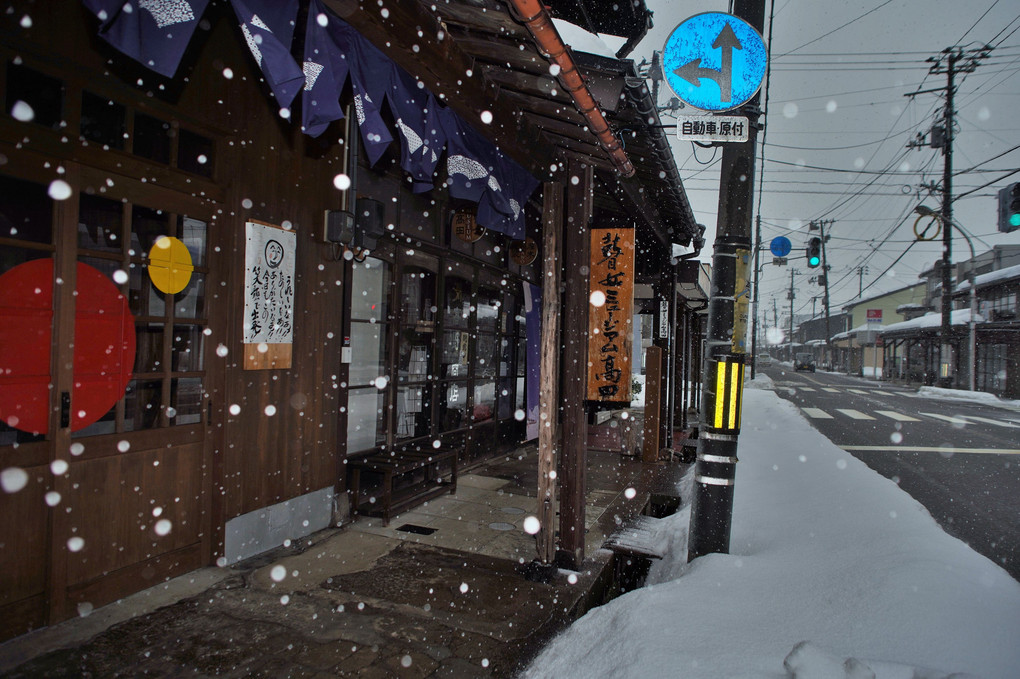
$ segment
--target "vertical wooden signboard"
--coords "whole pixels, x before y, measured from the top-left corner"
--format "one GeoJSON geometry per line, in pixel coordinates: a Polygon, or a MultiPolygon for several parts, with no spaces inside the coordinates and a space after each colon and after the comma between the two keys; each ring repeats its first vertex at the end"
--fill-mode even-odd
{"type": "Polygon", "coordinates": [[[596,228],[591,230],[590,253],[590,282],[591,306],[589,311],[587,399],[591,401],[606,402],[629,402],[631,398],[631,369],[632,323],[634,296],[634,229],[596,228]]]}
{"type": "Polygon", "coordinates": [[[244,370],[291,368],[292,358],[296,233],[274,225],[255,221],[246,221],[246,233],[243,335],[244,349],[244,370]]]}

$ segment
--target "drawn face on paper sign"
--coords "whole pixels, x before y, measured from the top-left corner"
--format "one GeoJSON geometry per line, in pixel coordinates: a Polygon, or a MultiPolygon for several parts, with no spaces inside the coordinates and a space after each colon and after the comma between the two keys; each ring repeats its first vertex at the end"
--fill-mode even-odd
{"type": "Polygon", "coordinates": [[[266,244],[265,249],[265,259],[267,266],[274,269],[279,267],[283,261],[284,257],[284,247],[278,241],[270,239],[266,244]]]}

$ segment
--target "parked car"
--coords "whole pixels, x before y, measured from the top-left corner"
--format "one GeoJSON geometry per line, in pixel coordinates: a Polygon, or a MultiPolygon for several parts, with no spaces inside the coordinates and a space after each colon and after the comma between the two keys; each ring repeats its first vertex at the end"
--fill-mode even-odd
{"type": "Polygon", "coordinates": [[[767,367],[771,365],[772,361],[771,356],[765,353],[762,353],[757,356],[756,363],[757,367],[767,367]]]}
{"type": "Polygon", "coordinates": [[[809,353],[796,353],[794,360],[794,365],[795,371],[807,370],[815,373],[816,367],[813,355],[809,353]]]}

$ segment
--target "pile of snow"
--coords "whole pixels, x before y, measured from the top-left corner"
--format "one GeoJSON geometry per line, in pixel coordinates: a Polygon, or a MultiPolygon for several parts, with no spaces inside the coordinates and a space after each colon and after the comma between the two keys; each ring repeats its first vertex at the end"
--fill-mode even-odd
{"type": "Polygon", "coordinates": [[[689,507],[673,516],[666,558],[653,564],[648,585],[589,612],[550,644],[529,668],[526,678],[671,677],[717,679],[721,677],[931,679],[960,672],[988,679],[1017,677],[1020,660],[1020,585],[998,566],[941,530],[924,508],[895,485],[828,441],[808,424],[794,406],[768,391],[746,389],[736,481],[730,555],[712,554],[685,564],[689,507]]]}
{"type": "Polygon", "coordinates": [[[985,392],[943,388],[928,386],[918,387],[917,395],[921,397],[930,398],[941,400],[974,402],[996,406],[1002,405],[1020,407],[1020,401],[1001,399],[993,394],[985,392]]]}

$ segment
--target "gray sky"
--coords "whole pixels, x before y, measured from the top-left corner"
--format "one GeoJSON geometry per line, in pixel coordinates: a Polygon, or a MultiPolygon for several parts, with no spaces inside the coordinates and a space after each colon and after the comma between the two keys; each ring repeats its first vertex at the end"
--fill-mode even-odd
{"type": "MultiPolygon", "coordinates": [[[[989,43],[996,47],[974,72],[957,79],[957,128],[953,159],[954,171],[974,170],[954,176],[954,216],[973,236],[978,255],[996,244],[1020,244],[1020,232],[998,234],[996,190],[1020,178],[1020,173],[1001,178],[1020,166],[1020,3],[1016,0],[864,0],[848,3],[793,0],[767,0],[766,16],[773,11],[764,158],[759,147],[755,205],[761,212],[764,242],[783,234],[793,241],[790,267],[773,266],[771,253],[764,252],[760,296],[763,311],[772,308],[772,297],[786,310],[791,267],[798,270],[795,313],[812,313],[811,297],[823,291],[810,283],[803,253],[809,220],[834,219],[827,248],[833,312],[857,297],[863,268],[864,297],[909,285],[941,256],[941,240],[913,244],[913,207],[920,203],[939,209],[942,200],[919,186],[933,182],[941,186],[943,162],[942,151],[928,147],[907,150],[906,144],[942,117],[944,98],[937,92],[906,98],[905,93],[945,86],[947,76],[930,74],[927,59],[954,45],[975,49],[989,43]]],[[[720,150],[693,148],[690,142],[673,141],[674,154],[697,219],[707,225],[709,238],[703,260],[710,261],[716,220],[720,150]]],[[[706,11],[729,11],[728,2],[647,1],[656,25],[631,57],[639,61],[662,47],[675,26],[688,17],[706,11]]],[[[959,235],[953,240],[953,261],[969,258],[969,247],[959,235]]],[[[659,99],[664,105],[671,94],[664,85],[659,99]]],[[[769,43],[768,17],[764,36],[769,43]]],[[[821,299],[814,307],[822,313],[821,299]]]]}

